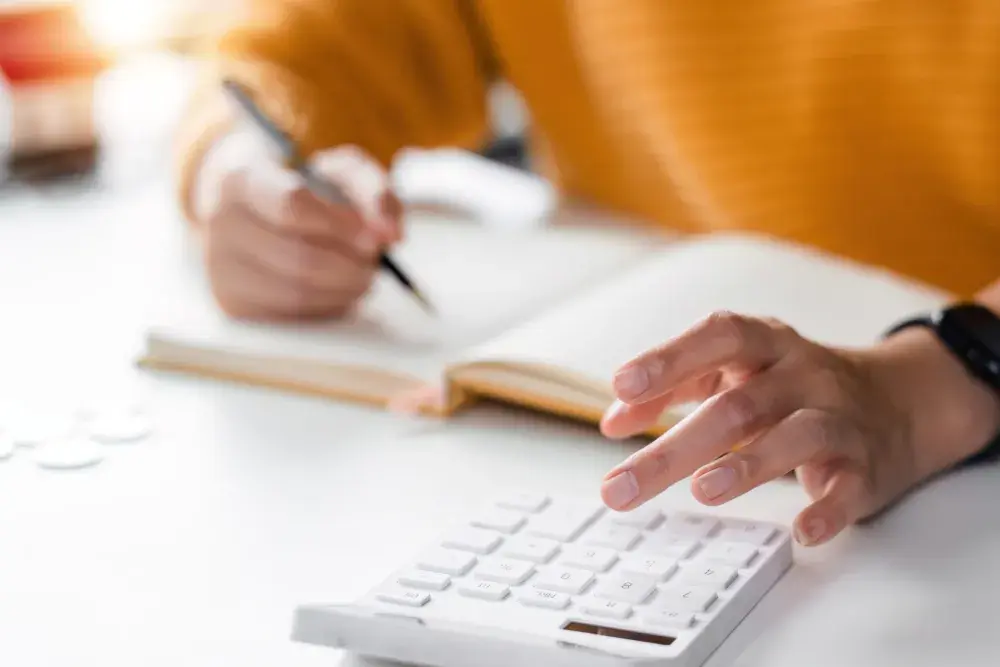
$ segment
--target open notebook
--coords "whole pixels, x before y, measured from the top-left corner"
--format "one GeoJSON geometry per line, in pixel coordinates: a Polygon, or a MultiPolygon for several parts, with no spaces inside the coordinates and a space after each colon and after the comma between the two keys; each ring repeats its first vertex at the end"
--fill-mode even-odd
{"type": "MultiPolygon", "coordinates": [[[[142,365],[170,369],[381,405],[404,392],[433,383],[447,388],[449,414],[478,398],[494,399],[595,423],[612,400],[610,381],[616,369],[634,355],[684,331],[703,316],[720,309],[780,318],[815,340],[842,346],[869,345],[895,319],[942,304],[948,294],[797,246],[749,235],[716,235],[657,242],[648,237],[602,230],[549,228],[527,232],[504,232],[427,218],[410,223],[408,241],[394,254],[420,282],[440,312],[436,319],[426,315],[390,278],[381,279],[351,320],[320,324],[266,325],[232,321],[220,314],[201,279],[192,280],[150,326],[142,365]]],[[[666,414],[653,434],[675,423],[678,415],[666,414]]]]}

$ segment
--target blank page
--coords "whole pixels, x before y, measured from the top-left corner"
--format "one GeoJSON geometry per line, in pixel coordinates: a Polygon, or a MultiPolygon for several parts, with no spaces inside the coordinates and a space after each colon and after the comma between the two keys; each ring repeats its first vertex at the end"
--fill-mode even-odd
{"type": "Polygon", "coordinates": [[[610,392],[610,380],[617,368],[635,355],[676,336],[713,311],[728,310],[749,315],[776,317],[792,325],[803,335],[824,343],[842,346],[862,346],[873,342],[896,320],[940,305],[948,296],[931,288],[903,281],[889,273],[868,269],[793,245],[781,245],[758,236],[725,235],[684,240],[648,259],[624,277],[572,300],[547,315],[527,323],[470,352],[468,358],[479,361],[523,362],[557,367],[587,377],[596,387],[610,392]]]}
{"type": "Polygon", "coordinates": [[[578,292],[614,276],[652,250],[650,238],[623,230],[546,229],[511,232],[492,230],[446,218],[422,216],[408,222],[405,242],[393,251],[393,257],[422,289],[439,312],[435,318],[424,313],[419,304],[391,277],[382,274],[354,317],[336,322],[283,324],[279,325],[236,322],[220,314],[202,277],[190,274],[168,306],[157,314],[150,335],[169,342],[250,354],[312,359],[319,362],[368,366],[436,381],[446,364],[471,345],[478,344],[578,292]]]}

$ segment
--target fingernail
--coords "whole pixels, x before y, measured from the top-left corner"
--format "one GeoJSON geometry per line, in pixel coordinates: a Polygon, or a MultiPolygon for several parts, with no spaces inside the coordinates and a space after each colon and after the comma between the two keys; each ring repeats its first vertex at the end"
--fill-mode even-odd
{"type": "Polygon", "coordinates": [[[821,541],[825,536],[827,529],[827,523],[824,519],[816,517],[808,520],[803,528],[796,527],[796,539],[802,544],[806,546],[812,545],[821,541]]]}
{"type": "Polygon", "coordinates": [[[638,496],[638,485],[634,474],[630,471],[625,471],[617,475],[604,483],[603,488],[603,495],[606,503],[613,509],[622,509],[638,496]]]}
{"type": "Polygon", "coordinates": [[[710,499],[715,499],[730,490],[736,479],[736,473],[732,468],[723,466],[712,470],[702,475],[698,479],[698,484],[703,494],[710,499]]]}
{"type": "Polygon", "coordinates": [[[649,379],[647,371],[640,366],[630,366],[618,372],[614,377],[613,384],[616,393],[624,399],[635,398],[639,396],[648,389],[649,383],[649,379]]]}

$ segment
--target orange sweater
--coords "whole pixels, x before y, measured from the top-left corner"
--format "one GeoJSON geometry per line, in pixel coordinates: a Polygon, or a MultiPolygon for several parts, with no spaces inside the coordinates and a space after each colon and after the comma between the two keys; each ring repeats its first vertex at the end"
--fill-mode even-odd
{"type": "MultiPolygon", "coordinates": [[[[262,94],[260,101],[310,150],[347,143],[363,146],[387,165],[402,146],[479,146],[486,132],[485,90],[498,77],[512,82],[525,98],[554,180],[567,192],[680,231],[739,229],[770,233],[889,268],[967,295],[1000,276],[1000,1],[982,0],[953,3],[937,0],[882,0],[710,2],[691,0],[253,0],[253,10],[229,28],[217,45],[220,64],[262,94]]],[[[192,113],[181,145],[180,194],[185,203],[193,169],[202,150],[226,122],[218,104],[204,98],[192,113]]]]}

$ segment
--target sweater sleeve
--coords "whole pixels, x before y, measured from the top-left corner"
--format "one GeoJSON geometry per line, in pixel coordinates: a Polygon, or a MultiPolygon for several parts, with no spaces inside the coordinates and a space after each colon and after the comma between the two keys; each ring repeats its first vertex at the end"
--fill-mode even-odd
{"type": "Polygon", "coordinates": [[[400,148],[450,146],[477,148],[487,133],[486,93],[496,71],[493,55],[475,13],[474,0],[255,0],[212,41],[201,81],[179,131],[176,168],[181,208],[191,218],[190,197],[195,173],[206,150],[230,126],[232,111],[217,87],[222,75],[238,80],[252,92],[257,103],[297,140],[304,154],[348,143],[366,150],[387,168],[400,148]]]}

